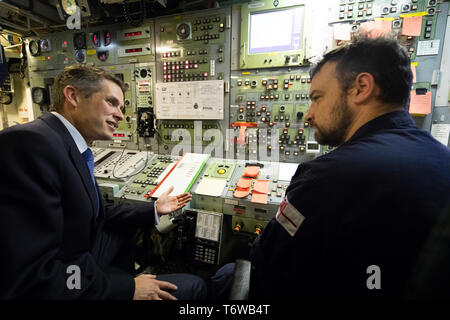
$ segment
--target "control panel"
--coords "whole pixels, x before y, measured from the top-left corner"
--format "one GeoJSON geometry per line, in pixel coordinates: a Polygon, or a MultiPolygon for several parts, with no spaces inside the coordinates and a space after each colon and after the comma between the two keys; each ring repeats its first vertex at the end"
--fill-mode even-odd
{"type": "Polygon", "coordinates": [[[155,21],[158,77],[158,81],[167,82],[177,82],[211,80],[227,80],[229,76],[230,56],[226,53],[230,52],[230,41],[231,13],[230,8],[222,9],[208,10],[208,12],[193,12],[188,14],[157,18],[155,21]]]}
{"type": "Polygon", "coordinates": [[[308,148],[308,141],[312,148],[314,141],[314,135],[306,116],[310,105],[309,92],[311,79],[307,68],[292,68],[288,70],[282,69],[270,71],[251,70],[242,72],[233,72],[231,82],[230,125],[235,134],[236,159],[266,160],[298,163],[310,160],[328,150],[327,146],[318,146],[316,142],[317,149],[308,148]]]}
{"type": "Polygon", "coordinates": [[[353,35],[364,30],[375,28],[380,32],[385,32],[398,39],[406,47],[410,54],[411,59],[415,58],[418,47],[418,41],[434,39],[436,30],[437,14],[439,11],[439,2],[436,0],[414,0],[404,1],[390,0],[372,1],[340,0],[339,11],[336,15],[336,22],[346,22],[351,24],[351,31],[353,35]],[[418,18],[421,20],[420,32],[414,36],[403,32],[404,27],[409,26],[412,20],[418,18]]]}
{"type": "MultiPolygon", "coordinates": [[[[158,128],[158,138],[162,142],[159,147],[159,152],[165,154],[172,152],[173,148],[183,140],[185,144],[192,146],[196,144],[202,149],[212,142],[206,130],[215,128],[223,130],[228,127],[229,88],[230,68],[231,32],[231,8],[223,8],[166,17],[155,18],[155,24],[157,81],[156,92],[158,128]],[[194,120],[203,120],[198,130],[194,130],[194,120]]],[[[220,140],[221,146],[223,149],[223,140],[220,140]]]]}
{"type": "Polygon", "coordinates": [[[235,169],[233,178],[230,187],[225,194],[223,210],[225,214],[235,215],[267,221],[271,219],[276,213],[285,193],[288,183],[278,182],[279,168],[279,163],[273,162],[256,162],[254,163],[239,161],[235,169]]]}
{"type": "Polygon", "coordinates": [[[116,202],[137,202],[150,200],[150,194],[163,179],[168,174],[180,157],[167,155],[155,155],[142,171],[132,179],[116,194],[116,202]]]}
{"type": "Polygon", "coordinates": [[[217,212],[223,212],[223,198],[225,195],[226,191],[230,186],[234,171],[236,166],[236,161],[234,160],[217,158],[210,158],[204,170],[191,188],[192,200],[189,205],[192,208],[217,212]]]}
{"type": "Polygon", "coordinates": [[[154,154],[151,152],[146,152],[144,151],[140,152],[136,150],[120,150],[106,149],[94,156],[94,174],[96,178],[101,179],[118,180],[123,181],[127,180],[140,171],[143,170],[147,163],[153,158],[154,154]]]}

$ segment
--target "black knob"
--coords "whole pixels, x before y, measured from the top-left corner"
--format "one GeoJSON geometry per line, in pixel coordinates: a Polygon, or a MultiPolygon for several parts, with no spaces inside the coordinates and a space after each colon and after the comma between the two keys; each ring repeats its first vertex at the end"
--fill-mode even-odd
{"type": "Polygon", "coordinates": [[[304,115],[303,112],[297,112],[297,119],[299,119],[300,120],[303,116],[304,115]]]}

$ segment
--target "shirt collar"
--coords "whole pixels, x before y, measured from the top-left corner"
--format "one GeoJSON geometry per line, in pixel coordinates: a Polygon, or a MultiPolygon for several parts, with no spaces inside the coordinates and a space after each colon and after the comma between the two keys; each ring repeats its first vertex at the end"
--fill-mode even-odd
{"type": "Polygon", "coordinates": [[[417,128],[409,113],[405,110],[398,110],[400,111],[395,111],[384,114],[366,123],[357,130],[353,135],[346,143],[349,143],[358,139],[366,136],[373,132],[378,131],[382,129],[407,128],[417,128]]]}
{"type": "Polygon", "coordinates": [[[50,112],[57,117],[64,125],[66,127],[77,146],[79,150],[80,154],[87,150],[88,146],[85,140],[81,134],[65,117],[58,113],[53,111],[54,112],[50,112]]]}

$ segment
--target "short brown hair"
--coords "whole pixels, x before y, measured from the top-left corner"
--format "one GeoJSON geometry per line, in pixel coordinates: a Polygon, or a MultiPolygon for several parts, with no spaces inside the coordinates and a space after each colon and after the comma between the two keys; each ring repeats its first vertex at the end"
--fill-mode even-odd
{"type": "Polygon", "coordinates": [[[81,65],[67,66],[55,79],[53,87],[51,91],[51,97],[53,105],[52,110],[58,111],[62,109],[65,101],[65,97],[63,91],[67,85],[71,85],[84,94],[86,98],[103,89],[103,80],[109,80],[117,84],[121,88],[122,92],[126,91],[127,87],[122,80],[110,73],[109,73],[102,69],[93,66],[81,65]]]}
{"type": "Polygon", "coordinates": [[[325,54],[323,58],[311,71],[311,79],[315,76],[327,62],[336,62],[336,66],[337,78],[341,87],[344,91],[349,89],[358,74],[364,72],[370,73],[381,90],[379,101],[394,105],[401,105],[407,109],[409,105],[409,100],[412,83],[412,74],[410,62],[407,51],[397,40],[383,37],[373,39],[362,36],[359,36],[350,43],[335,49],[325,54]]]}

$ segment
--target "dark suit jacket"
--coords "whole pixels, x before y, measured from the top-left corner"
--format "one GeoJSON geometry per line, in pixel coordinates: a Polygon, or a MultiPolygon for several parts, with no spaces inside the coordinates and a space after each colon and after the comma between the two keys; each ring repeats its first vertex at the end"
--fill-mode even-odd
{"type": "Polygon", "coordinates": [[[101,200],[98,217],[95,218],[94,207],[95,191],[87,166],[70,134],[60,120],[49,112],[33,122],[8,128],[0,132],[0,167],[2,171],[0,182],[0,298],[5,299],[131,299],[135,291],[133,276],[121,271],[107,271],[100,268],[93,257],[92,252],[96,235],[106,228],[149,227],[154,224],[154,203],[138,205],[123,204],[116,206],[106,204],[101,200]],[[79,266],[81,275],[81,289],[68,290],[67,281],[74,271],[67,273],[70,265],[79,266]]]}

